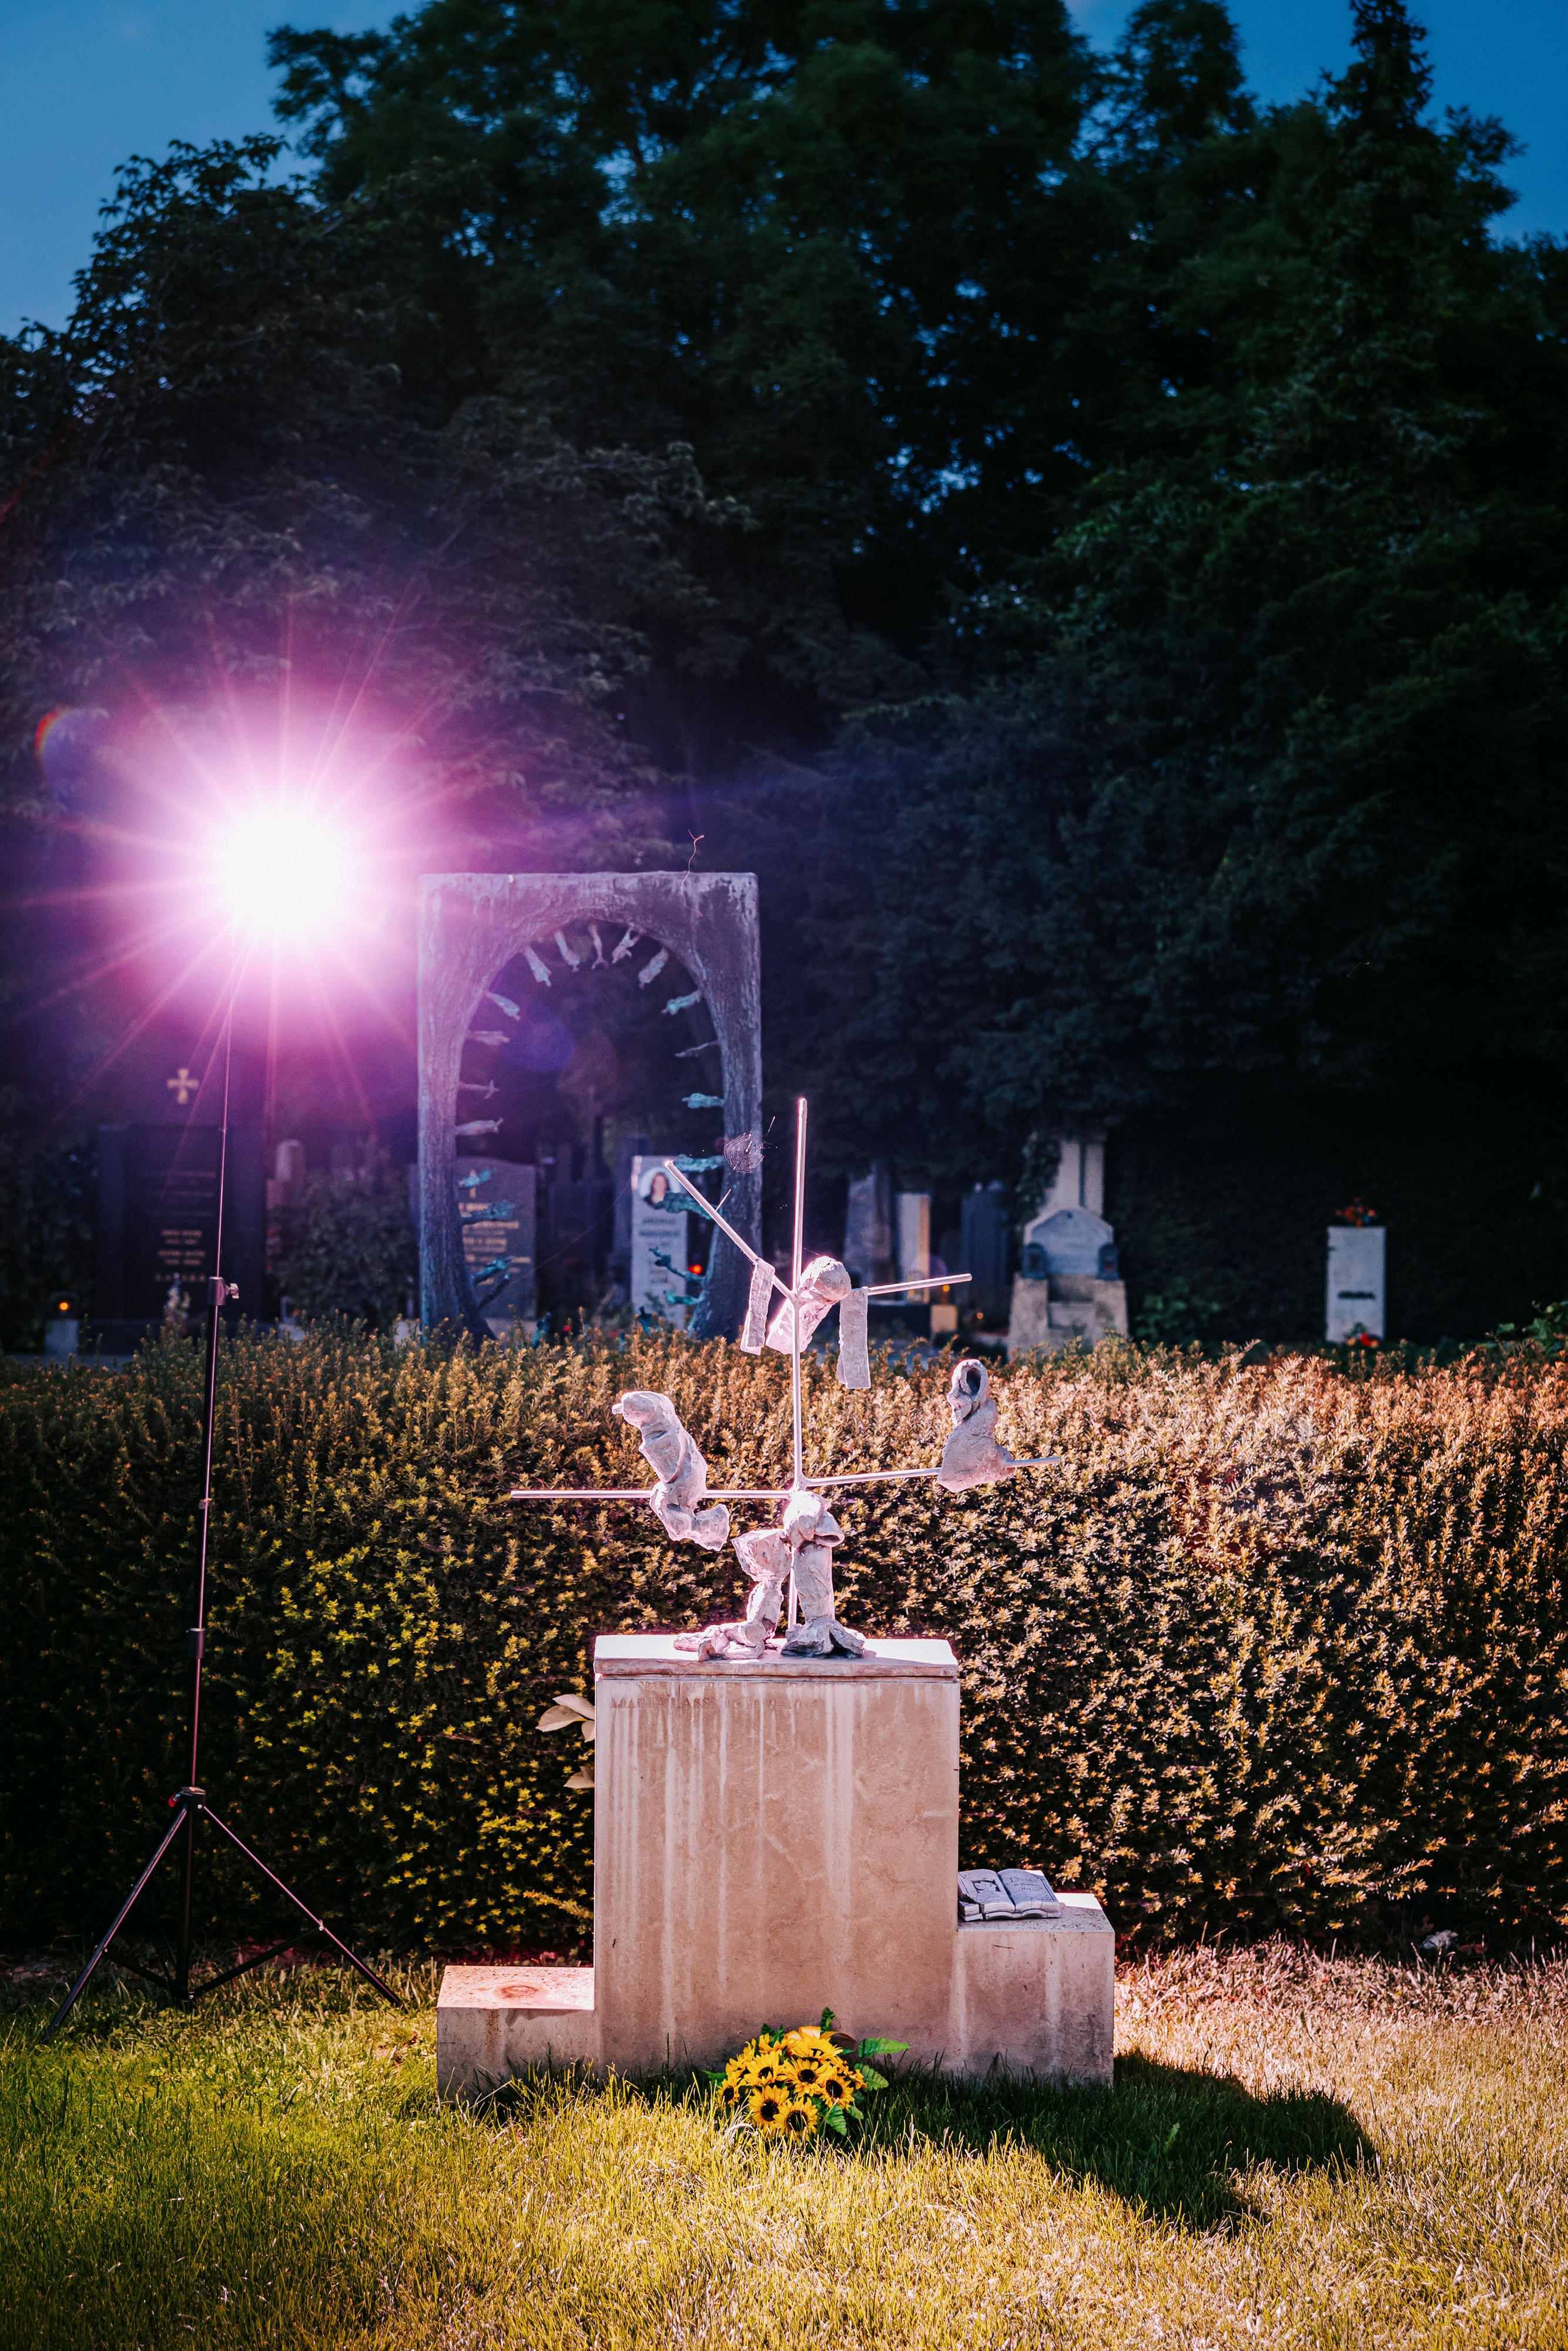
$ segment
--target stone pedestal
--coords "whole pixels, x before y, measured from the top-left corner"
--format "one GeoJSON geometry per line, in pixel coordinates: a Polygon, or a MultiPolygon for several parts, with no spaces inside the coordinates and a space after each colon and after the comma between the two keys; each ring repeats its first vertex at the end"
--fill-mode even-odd
{"type": "Polygon", "coordinates": [[[1035,1349],[1061,1353],[1079,1340],[1090,1345],[1113,1333],[1127,1334],[1128,1322],[1125,1284],[1122,1281],[1053,1273],[1047,1277],[1031,1279],[1021,1274],[1014,1277],[1008,1341],[1010,1354],[1035,1349]]]}
{"type": "Polygon", "coordinates": [[[958,1691],[956,1665],[946,1642],[876,1643],[876,1656],[852,1662],[766,1656],[761,1662],[699,1663],[664,1639],[622,1635],[596,1644],[595,1992],[602,2061],[632,2070],[650,2062],[713,2063],[768,2022],[814,2021],[831,2004],[848,2032],[900,2037],[930,2059],[946,2046],[958,1848],[958,1691]]]}
{"type": "Polygon", "coordinates": [[[588,1970],[448,1969],[438,2008],[438,2080],[443,2092],[468,2087],[533,2064],[581,2062],[630,2074],[716,2063],[766,2023],[789,2028],[833,2008],[844,2031],[907,2041],[911,2060],[965,2075],[1001,2067],[1078,2081],[1110,2082],[1113,1935],[1092,1895],[1066,1896],[1061,1920],[1002,1928],[957,1927],[959,1691],[956,1663],[945,1641],[878,1641],[863,1659],[696,1660],[665,1635],[604,1635],[596,1644],[594,1968],[588,1970]]]}

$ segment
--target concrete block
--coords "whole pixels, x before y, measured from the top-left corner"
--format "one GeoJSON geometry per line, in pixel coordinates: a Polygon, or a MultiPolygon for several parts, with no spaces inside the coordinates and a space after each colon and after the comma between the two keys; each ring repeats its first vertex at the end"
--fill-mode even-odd
{"type": "Polygon", "coordinates": [[[595,1963],[601,2062],[628,2071],[714,2062],[764,2025],[812,2022],[831,2004],[847,2032],[904,2038],[917,2055],[938,2056],[948,2039],[958,1831],[958,1688],[956,1662],[946,1642],[877,1641],[864,1660],[697,1661],[662,1635],[606,1636],[596,1643],[595,1963]]]}
{"type": "Polygon", "coordinates": [[[698,1659],[663,1635],[602,1636],[596,1644],[594,1968],[448,1968],[438,2003],[437,2077],[443,2095],[469,2090],[546,2062],[636,2074],[715,2064],[767,2023],[788,2029],[832,2007],[844,2031],[907,2042],[911,2062],[976,2078],[995,2068],[1065,2082],[1111,2081],[1114,1934],[1092,1894],[1063,1894],[1056,1920],[957,1926],[959,1690],[956,1662],[945,1641],[876,1641],[863,1658],[698,1659]]]}
{"type": "Polygon", "coordinates": [[[472,2094],[536,2065],[598,2063],[592,1968],[512,1968],[491,1966],[449,1966],[444,1972],[437,2005],[437,2095],[472,2094]]]}
{"type": "Polygon", "coordinates": [[[946,2069],[967,2077],[981,2077],[993,2068],[1071,2084],[1110,2085],[1113,2078],[1114,1959],[1114,1931],[1092,1893],[1060,1893],[1061,1917],[1054,1920],[963,1924],[956,1928],[953,1995],[953,2052],[946,2069]]]}

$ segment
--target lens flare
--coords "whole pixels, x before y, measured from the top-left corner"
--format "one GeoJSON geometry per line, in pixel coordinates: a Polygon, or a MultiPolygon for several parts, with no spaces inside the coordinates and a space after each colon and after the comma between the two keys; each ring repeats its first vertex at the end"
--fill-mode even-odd
{"type": "Polygon", "coordinates": [[[284,803],[256,810],[238,819],[216,838],[213,859],[214,876],[223,910],[239,929],[254,936],[293,941],[322,931],[340,914],[346,904],[350,873],[348,849],[343,836],[329,820],[306,807],[284,803]]]}

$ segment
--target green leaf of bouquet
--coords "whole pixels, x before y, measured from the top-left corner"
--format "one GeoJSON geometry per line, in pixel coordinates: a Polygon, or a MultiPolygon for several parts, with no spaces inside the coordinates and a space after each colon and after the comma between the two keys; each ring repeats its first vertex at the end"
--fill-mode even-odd
{"type": "Polygon", "coordinates": [[[836,2106],[830,2110],[826,2118],[828,2127],[842,2135],[847,2135],[847,2126],[844,2112],[836,2106]]]}
{"type": "Polygon", "coordinates": [[[899,2054],[906,2053],[910,2045],[889,2039],[874,2037],[862,2039],[860,2044],[860,2053],[869,2056],[899,2054]]]}
{"type": "Polygon", "coordinates": [[[862,2072],[863,2086],[869,2089],[880,2089],[888,2086],[886,2078],[873,2069],[863,2065],[858,2069],[862,2072]]]}
{"type": "Polygon", "coordinates": [[[824,2033],[828,2032],[835,2020],[835,2012],[830,2008],[825,2007],[821,2013],[820,2030],[824,2033]]]}

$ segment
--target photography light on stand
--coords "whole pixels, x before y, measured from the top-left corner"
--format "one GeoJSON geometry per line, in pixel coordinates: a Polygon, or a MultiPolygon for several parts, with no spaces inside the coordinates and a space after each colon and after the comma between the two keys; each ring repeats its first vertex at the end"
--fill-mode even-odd
{"type": "Polygon", "coordinates": [[[225,830],[213,842],[209,882],[224,910],[230,956],[220,1035],[223,1071],[213,1270],[207,1280],[202,1467],[193,1623],[186,1635],[192,1664],[188,1779],[169,1800],[173,1820],[43,2034],[47,2041],[75,2006],[171,1848],[183,1836],[178,1930],[172,1973],[162,1974],[120,1953],[113,1962],[162,1986],[183,2006],[274,1958],[296,1938],[292,1934],[193,1988],[190,1979],[191,1929],[196,1829],[204,1822],[348,1963],[395,2006],[400,1999],[212,1809],[198,1778],[219,1329],[221,1311],[237,1300],[237,1288],[224,1278],[221,1268],[235,1008],[248,952],[261,943],[298,942],[325,923],[334,910],[349,869],[346,843],[334,827],[302,806],[281,803],[256,808],[225,830]]]}

